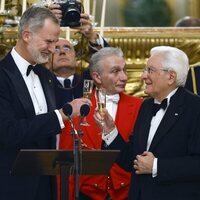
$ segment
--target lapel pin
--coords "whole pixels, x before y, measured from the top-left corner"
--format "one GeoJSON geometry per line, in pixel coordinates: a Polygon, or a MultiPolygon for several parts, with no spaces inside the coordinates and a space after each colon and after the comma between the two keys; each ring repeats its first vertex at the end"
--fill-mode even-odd
{"type": "Polygon", "coordinates": [[[178,113],[175,113],[175,116],[178,116],[178,113]]]}
{"type": "Polygon", "coordinates": [[[49,81],[50,84],[52,82],[50,78],[49,81]]]}

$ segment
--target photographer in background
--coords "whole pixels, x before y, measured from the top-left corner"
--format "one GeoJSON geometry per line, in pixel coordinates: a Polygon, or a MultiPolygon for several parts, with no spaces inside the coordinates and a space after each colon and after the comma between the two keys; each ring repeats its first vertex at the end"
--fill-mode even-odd
{"type": "MultiPolygon", "coordinates": [[[[57,105],[59,108],[63,106],[63,104],[72,100],[83,96],[83,79],[91,79],[90,74],[88,68],[81,74],[76,73],[77,65],[76,53],[73,45],[67,40],[63,38],[59,38],[59,39],[55,46],[56,50],[55,52],[49,60],[49,61],[45,66],[52,71],[56,75],[57,79],[57,85],[56,96],[59,101],[57,105]]],[[[81,16],[80,21],[81,26],[72,28],[76,29],[80,33],[86,38],[88,39],[88,44],[91,55],[96,52],[101,48],[109,46],[108,44],[100,35],[93,31],[93,27],[88,14],[82,13],[79,15],[81,16]]],[[[61,21],[62,16],[62,12],[59,4],[52,4],[48,7],[56,17],[61,21]]],[[[59,143],[59,135],[57,138],[57,147],[59,143]]]]}
{"type": "MultiPolygon", "coordinates": [[[[76,73],[77,66],[76,57],[76,53],[74,48],[72,44],[67,40],[63,38],[59,38],[59,40],[56,44],[56,50],[52,57],[47,64],[46,67],[50,69],[56,75],[58,82],[58,88],[57,95],[61,101],[60,101],[58,107],[62,107],[63,103],[68,102],[72,100],[83,96],[82,90],[83,86],[83,79],[91,79],[90,75],[88,70],[85,70],[82,75],[76,73]]],[[[93,31],[93,27],[90,19],[88,14],[82,13],[79,15],[81,16],[80,21],[81,26],[72,28],[76,29],[80,33],[86,38],[88,39],[88,43],[90,52],[93,53],[104,47],[110,46],[108,44],[100,35],[93,31]]],[[[53,4],[49,6],[49,8],[59,20],[62,18],[62,12],[59,4],[53,4]]]]}
{"type": "MultiPolygon", "coordinates": [[[[105,47],[109,46],[108,44],[98,33],[94,32],[92,22],[89,15],[85,13],[80,13],[80,26],[77,26],[69,27],[77,30],[77,32],[81,33],[88,39],[89,45],[93,50],[95,52],[103,47],[105,47]]],[[[50,7],[49,8],[56,17],[61,21],[62,17],[62,13],[61,6],[58,4],[52,4],[48,6],[50,7]]]]}

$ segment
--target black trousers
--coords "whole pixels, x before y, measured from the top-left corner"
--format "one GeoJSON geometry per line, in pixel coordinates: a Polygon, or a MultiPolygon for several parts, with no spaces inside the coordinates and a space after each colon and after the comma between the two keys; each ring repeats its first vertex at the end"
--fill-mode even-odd
{"type": "Polygon", "coordinates": [[[41,175],[40,180],[38,187],[37,193],[35,199],[36,200],[56,200],[56,191],[55,182],[55,178],[50,176],[42,176],[41,175]]]}

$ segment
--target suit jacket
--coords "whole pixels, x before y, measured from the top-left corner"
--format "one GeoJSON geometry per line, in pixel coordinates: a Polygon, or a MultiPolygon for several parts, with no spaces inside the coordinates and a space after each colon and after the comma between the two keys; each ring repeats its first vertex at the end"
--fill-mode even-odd
{"type": "MultiPolygon", "coordinates": [[[[133,133],[130,138],[130,141],[125,149],[119,158],[118,163],[120,166],[127,170],[132,170],[132,175],[131,184],[129,192],[129,199],[140,200],[196,200],[200,199],[200,169],[199,171],[200,163],[200,97],[189,92],[183,88],[179,88],[175,94],[171,97],[170,104],[155,134],[149,149],[158,159],[157,172],[157,176],[153,179],[151,174],[141,175],[136,175],[133,169],[133,161],[136,155],[143,153],[146,149],[150,125],[152,117],[152,109],[153,99],[151,98],[144,101],[141,107],[135,126],[133,133]]],[[[119,136],[116,140],[120,141],[119,136]]]]}
{"type": "Polygon", "coordinates": [[[74,74],[74,77],[72,83],[72,87],[71,89],[67,89],[63,88],[63,87],[60,82],[56,79],[56,98],[58,99],[57,104],[58,104],[57,107],[60,108],[65,104],[65,103],[70,102],[74,99],[79,98],[83,96],[83,79],[85,78],[78,74],[74,74]]]}
{"type": "MultiPolygon", "coordinates": [[[[130,173],[123,170],[116,165],[114,165],[111,170],[109,176],[80,176],[80,191],[88,196],[94,200],[104,200],[108,193],[112,198],[114,200],[116,199],[119,200],[127,198],[130,181],[130,173]]],[[[136,97],[131,96],[121,93],[120,95],[120,99],[118,104],[118,108],[115,121],[117,128],[125,141],[127,141],[134,125],[142,100],[136,97]]],[[[86,118],[90,126],[81,128],[83,132],[82,141],[86,145],[85,148],[88,149],[100,149],[104,148],[101,136],[101,130],[96,124],[93,117],[96,106],[95,94],[95,90],[94,90],[91,98],[92,106],[89,114],[86,118]]],[[[73,142],[69,130],[69,123],[66,129],[62,132],[60,140],[60,148],[63,149],[73,148],[73,142]]],[[[122,147],[115,144],[115,146],[111,149],[119,149],[122,147]]],[[[78,125],[79,119],[75,119],[75,125],[78,125]]],[[[71,186],[73,185],[73,177],[71,180],[71,186]]],[[[71,187],[71,193],[73,191],[71,187]]]]}
{"type": "Polygon", "coordinates": [[[55,148],[55,144],[56,134],[61,131],[58,119],[55,112],[51,112],[56,108],[56,102],[54,90],[54,78],[48,70],[41,66],[41,70],[39,76],[44,92],[46,98],[48,109],[48,113],[36,116],[35,113],[33,104],[28,90],[23,78],[10,53],[0,62],[0,161],[0,199],[13,200],[13,199],[20,200],[32,200],[36,198],[36,192],[38,189],[40,182],[42,188],[40,189],[45,193],[50,191],[48,186],[45,184],[41,184],[43,181],[50,185],[49,177],[31,176],[11,176],[10,173],[17,155],[20,149],[50,149],[55,148]]]}

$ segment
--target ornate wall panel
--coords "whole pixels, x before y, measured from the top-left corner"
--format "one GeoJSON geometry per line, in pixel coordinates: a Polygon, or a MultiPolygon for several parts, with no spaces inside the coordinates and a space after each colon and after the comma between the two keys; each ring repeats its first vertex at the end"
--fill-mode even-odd
{"type": "MultiPolygon", "coordinates": [[[[193,66],[197,65],[200,61],[200,28],[105,28],[104,36],[108,41],[111,46],[120,47],[123,51],[125,56],[127,67],[128,75],[129,79],[126,88],[126,93],[133,95],[144,96],[143,89],[144,84],[140,79],[141,74],[144,67],[149,56],[149,51],[152,47],[160,45],[168,45],[177,47],[183,50],[188,56],[190,60],[190,65],[193,66]]],[[[7,29],[0,33],[0,54],[1,58],[15,43],[17,38],[17,29],[7,29]]],[[[82,64],[84,68],[86,66],[88,59],[86,49],[87,44],[83,41],[78,44],[76,48],[79,53],[78,55],[84,59],[81,63],[79,59],[79,68],[82,64]],[[80,47],[83,42],[82,54],[80,56],[80,47]]],[[[79,36],[73,32],[71,32],[71,38],[73,39],[80,40],[79,36]]],[[[62,31],[60,36],[65,37],[65,31],[62,31]]],[[[100,31],[97,28],[96,31],[100,31]]]]}

